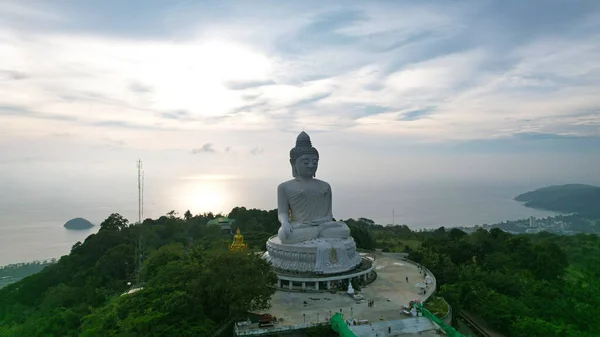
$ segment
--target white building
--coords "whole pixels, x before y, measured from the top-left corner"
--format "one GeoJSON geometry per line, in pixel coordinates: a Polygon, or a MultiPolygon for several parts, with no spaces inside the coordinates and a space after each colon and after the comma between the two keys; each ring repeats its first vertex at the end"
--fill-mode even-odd
{"type": "Polygon", "coordinates": [[[529,227],[534,228],[535,226],[535,221],[536,223],[535,219],[536,220],[534,216],[531,216],[529,220],[529,227]]]}

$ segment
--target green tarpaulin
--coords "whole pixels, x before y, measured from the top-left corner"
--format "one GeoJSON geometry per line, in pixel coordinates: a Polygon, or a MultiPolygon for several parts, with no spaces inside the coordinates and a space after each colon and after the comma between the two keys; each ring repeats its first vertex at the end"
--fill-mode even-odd
{"type": "Polygon", "coordinates": [[[450,337],[465,337],[452,327],[445,324],[445,323],[423,307],[421,303],[416,303],[416,308],[424,314],[422,315],[437,324],[443,331],[444,329],[445,334],[450,337]]]}
{"type": "MultiPolygon", "coordinates": [[[[465,337],[452,327],[445,324],[445,323],[423,307],[421,303],[413,303],[419,311],[423,313],[423,316],[427,318],[437,324],[444,331],[447,336],[452,337],[465,337]]],[[[357,337],[349,328],[340,313],[336,313],[336,314],[332,316],[330,320],[330,324],[333,330],[338,333],[339,337],[357,337]]]]}
{"type": "Polygon", "coordinates": [[[338,333],[340,337],[357,337],[348,327],[341,314],[340,313],[336,313],[336,314],[332,316],[330,320],[330,324],[333,330],[338,333]]]}

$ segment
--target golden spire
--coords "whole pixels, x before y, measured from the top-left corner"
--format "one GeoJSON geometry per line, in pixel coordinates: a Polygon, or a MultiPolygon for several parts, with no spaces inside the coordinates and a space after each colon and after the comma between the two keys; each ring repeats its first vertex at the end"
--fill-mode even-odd
{"type": "Polygon", "coordinates": [[[238,228],[235,235],[234,236],[233,242],[230,246],[230,251],[245,250],[247,249],[247,245],[243,242],[243,237],[239,228],[238,228]]]}

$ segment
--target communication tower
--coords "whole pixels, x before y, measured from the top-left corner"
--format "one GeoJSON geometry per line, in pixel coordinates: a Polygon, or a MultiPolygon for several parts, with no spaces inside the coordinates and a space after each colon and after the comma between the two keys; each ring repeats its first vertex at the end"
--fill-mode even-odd
{"type": "Polygon", "coordinates": [[[143,282],[142,267],[144,254],[143,239],[143,227],[141,226],[143,217],[143,210],[144,204],[143,200],[144,184],[144,174],[143,170],[142,161],[138,160],[137,164],[138,172],[138,218],[139,234],[136,255],[135,282],[135,287],[141,287],[143,282]]]}

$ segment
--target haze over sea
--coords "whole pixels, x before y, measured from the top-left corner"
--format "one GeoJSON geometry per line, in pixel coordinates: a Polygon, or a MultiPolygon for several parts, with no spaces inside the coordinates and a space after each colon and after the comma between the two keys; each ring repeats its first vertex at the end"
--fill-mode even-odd
{"type": "MultiPolygon", "coordinates": [[[[413,229],[434,228],[441,226],[474,225],[526,218],[530,216],[538,217],[555,215],[556,213],[526,208],[512,198],[518,194],[540,186],[523,183],[518,184],[469,182],[425,182],[399,185],[334,185],[334,215],[341,219],[364,217],[370,218],[381,224],[406,224],[413,229]]],[[[72,245],[98,230],[98,225],[112,212],[119,212],[133,222],[137,221],[137,199],[136,182],[133,178],[128,184],[106,183],[107,189],[97,189],[98,194],[76,193],[77,189],[53,195],[38,190],[23,196],[15,202],[2,204],[0,220],[0,265],[56,257],[69,253],[72,245]],[[66,230],[62,225],[68,220],[75,217],[84,217],[96,225],[94,229],[78,231],[66,230]]],[[[235,205],[250,208],[272,209],[276,207],[275,192],[276,181],[231,181],[223,180],[206,184],[187,180],[164,180],[158,185],[146,180],[145,217],[156,218],[173,209],[181,215],[189,208],[193,214],[210,210],[201,206],[203,198],[212,208],[213,212],[229,212],[235,205]],[[212,189],[220,199],[207,197],[212,189]],[[206,193],[192,194],[205,189],[206,193]],[[230,193],[217,193],[228,189],[230,193]]],[[[7,195],[2,195],[3,200],[8,200],[7,195]]],[[[96,181],[93,185],[99,186],[100,182],[96,181]]]]}

